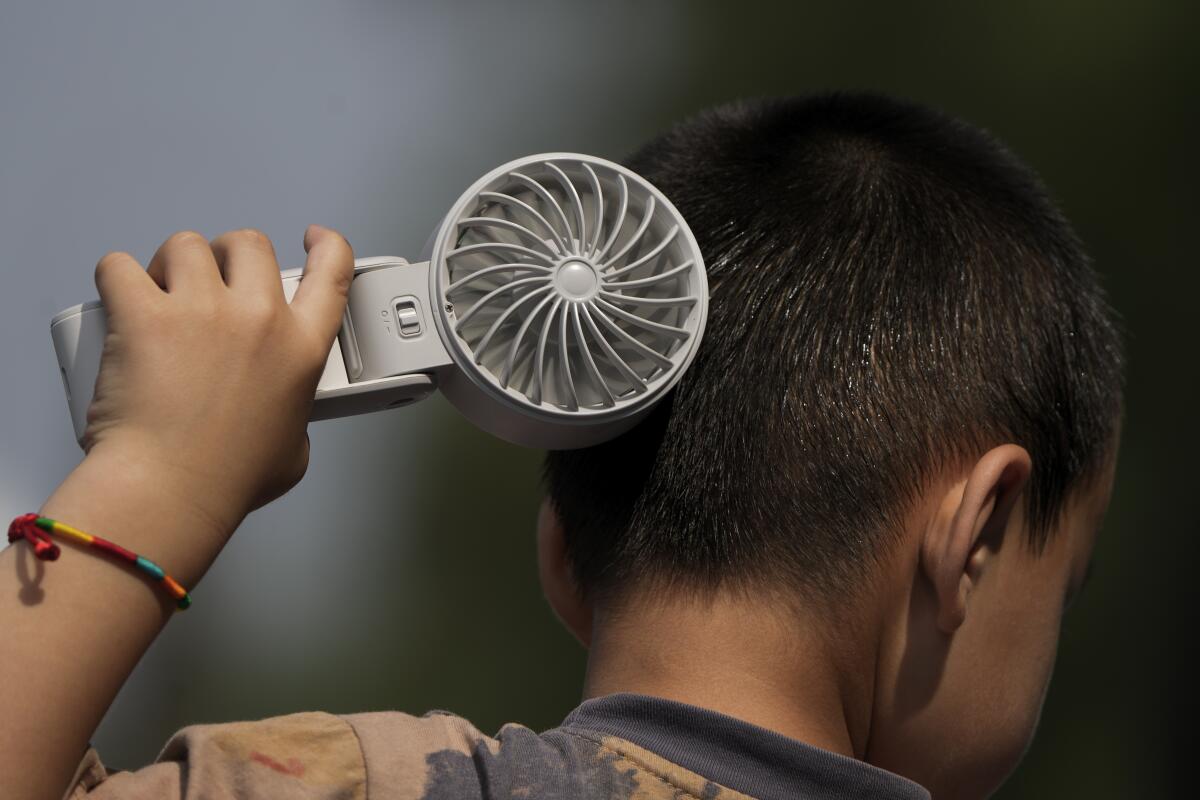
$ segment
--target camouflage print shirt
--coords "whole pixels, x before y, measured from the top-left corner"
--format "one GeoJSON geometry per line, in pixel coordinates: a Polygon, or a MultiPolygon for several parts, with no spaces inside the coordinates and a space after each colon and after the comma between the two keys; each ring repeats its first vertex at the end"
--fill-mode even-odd
{"type": "Polygon", "coordinates": [[[826,751],[714,711],[646,695],[616,694],[584,701],[559,727],[540,733],[518,724],[506,724],[493,738],[483,734],[460,716],[436,710],[419,717],[392,711],[338,715],[309,711],[257,721],[187,726],[171,736],[154,763],[139,770],[109,772],[91,747],[81,762],[65,797],[69,800],[179,800],[198,798],[296,798],[316,800],[489,800],[504,798],[535,800],[667,799],[778,800],[785,798],[886,798],[928,800],[929,794],[915,783],[857,760],[826,751]]]}

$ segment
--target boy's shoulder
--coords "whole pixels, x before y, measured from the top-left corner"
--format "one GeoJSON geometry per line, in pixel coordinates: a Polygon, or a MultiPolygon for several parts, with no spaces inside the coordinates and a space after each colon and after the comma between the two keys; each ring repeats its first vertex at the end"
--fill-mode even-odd
{"type": "Polygon", "coordinates": [[[163,800],[195,796],[326,798],[370,798],[374,800],[525,797],[531,800],[585,800],[606,798],[716,798],[742,800],[750,797],[718,785],[620,737],[569,725],[540,733],[518,723],[505,724],[494,737],[483,734],[469,720],[446,710],[432,710],[419,717],[394,710],[337,715],[314,710],[253,721],[190,725],[179,730],[167,742],[152,765],[133,771],[108,770],[94,748],[87,749],[64,800],[163,800]]]}
{"type": "Polygon", "coordinates": [[[556,727],[539,733],[517,722],[504,725],[494,736],[487,736],[465,718],[439,709],[420,716],[394,711],[341,714],[303,712],[256,721],[186,726],[171,737],[153,764],[130,773],[107,770],[94,749],[89,749],[76,773],[65,800],[176,800],[187,797],[303,798],[307,800],[488,800],[517,797],[527,800],[688,800],[882,800],[928,800],[928,793],[910,781],[850,757],[827,751],[716,711],[663,698],[624,693],[585,700],[556,727]]]}
{"type": "Polygon", "coordinates": [[[420,797],[430,800],[519,797],[540,800],[598,800],[612,798],[721,798],[729,800],[752,800],[748,796],[717,785],[623,738],[568,724],[539,733],[520,723],[506,723],[493,738],[483,734],[465,718],[444,710],[432,710],[419,718],[396,712],[373,712],[345,716],[359,738],[370,778],[372,798],[420,797]],[[400,793],[377,787],[406,787],[400,793]]]}
{"type": "Polygon", "coordinates": [[[137,800],[153,798],[167,800],[196,796],[258,796],[316,798],[335,797],[364,798],[366,789],[363,757],[353,731],[343,718],[323,712],[302,712],[258,720],[184,726],[170,737],[152,764],[133,771],[108,768],[94,747],[88,748],[64,797],[73,800],[81,798],[137,800]]]}

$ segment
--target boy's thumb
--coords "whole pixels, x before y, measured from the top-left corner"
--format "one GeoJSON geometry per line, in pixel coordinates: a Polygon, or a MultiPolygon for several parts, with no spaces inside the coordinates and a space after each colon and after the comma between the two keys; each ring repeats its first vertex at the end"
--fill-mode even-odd
{"type": "Polygon", "coordinates": [[[304,238],[304,246],[308,255],[301,279],[291,305],[322,338],[330,348],[340,327],[354,270],[354,258],[352,249],[344,237],[335,230],[314,224],[307,228],[304,238]]]}

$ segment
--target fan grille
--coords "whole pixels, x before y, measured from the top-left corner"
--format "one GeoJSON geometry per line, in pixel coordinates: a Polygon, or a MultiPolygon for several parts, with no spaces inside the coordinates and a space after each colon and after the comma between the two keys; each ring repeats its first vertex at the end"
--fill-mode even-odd
{"type": "Polygon", "coordinates": [[[670,386],[689,360],[702,332],[707,299],[703,262],[693,237],[673,206],[646,181],[618,165],[582,155],[515,161],[484,178],[451,213],[435,245],[436,293],[442,301],[449,340],[493,387],[547,413],[606,413],[645,402],[670,386]]]}

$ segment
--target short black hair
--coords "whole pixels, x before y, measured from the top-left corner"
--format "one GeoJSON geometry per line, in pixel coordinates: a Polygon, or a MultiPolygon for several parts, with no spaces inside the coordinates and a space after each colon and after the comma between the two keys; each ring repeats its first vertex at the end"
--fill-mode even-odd
{"type": "Polygon", "coordinates": [[[709,319],[695,361],[666,401],[632,431],[597,447],[548,453],[544,471],[548,494],[563,523],[569,562],[583,594],[596,597],[646,579],[694,590],[724,587],[845,590],[889,549],[913,500],[937,471],[978,457],[992,445],[1015,441],[1034,459],[1026,506],[1032,548],[1042,548],[1071,492],[1100,469],[1111,454],[1122,411],[1121,331],[1080,242],[1034,172],[988,133],[935,110],[873,93],[828,93],[723,105],[685,121],[646,145],[625,163],[665,192],[690,224],[706,262],[710,287],[709,319]]]}

